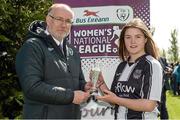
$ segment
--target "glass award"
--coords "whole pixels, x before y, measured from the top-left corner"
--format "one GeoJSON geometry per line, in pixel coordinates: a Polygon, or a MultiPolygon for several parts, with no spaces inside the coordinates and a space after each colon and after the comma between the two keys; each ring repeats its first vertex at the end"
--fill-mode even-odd
{"type": "Polygon", "coordinates": [[[97,95],[98,93],[98,88],[96,86],[100,72],[101,71],[98,65],[96,64],[92,69],[92,74],[91,72],[92,78],[91,77],[93,85],[91,92],[92,95],[97,95]]]}

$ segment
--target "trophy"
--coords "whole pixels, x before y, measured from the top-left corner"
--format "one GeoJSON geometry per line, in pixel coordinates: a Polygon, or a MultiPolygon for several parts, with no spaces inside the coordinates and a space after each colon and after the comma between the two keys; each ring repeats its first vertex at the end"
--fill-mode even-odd
{"type": "Polygon", "coordinates": [[[97,105],[104,106],[108,107],[113,108],[114,106],[107,102],[101,101],[102,100],[98,100],[94,97],[97,95],[102,95],[103,97],[104,94],[100,89],[96,87],[96,84],[98,80],[100,72],[101,72],[99,65],[99,64],[96,63],[94,67],[93,66],[92,71],[91,75],[93,75],[91,77],[93,85],[92,89],[91,90],[91,96],[89,100],[93,100],[97,105]]]}
{"type": "Polygon", "coordinates": [[[96,86],[96,84],[98,80],[99,75],[101,70],[100,69],[98,66],[96,66],[92,68],[92,74],[91,72],[92,77],[91,80],[92,78],[93,87],[91,91],[91,95],[97,95],[98,94],[98,90],[96,86]]]}

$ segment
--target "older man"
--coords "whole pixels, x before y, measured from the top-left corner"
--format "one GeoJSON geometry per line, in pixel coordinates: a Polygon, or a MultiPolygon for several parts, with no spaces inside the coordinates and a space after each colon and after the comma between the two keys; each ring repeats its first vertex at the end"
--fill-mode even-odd
{"type": "Polygon", "coordinates": [[[72,10],[68,5],[64,4],[53,4],[49,9],[48,13],[46,17],[46,22],[40,21],[33,21],[29,28],[26,41],[19,51],[16,58],[16,69],[23,92],[24,96],[23,118],[50,119],[54,118],[59,119],[78,119],[81,117],[80,106],[81,103],[87,100],[90,95],[88,91],[92,86],[92,82],[86,82],[83,75],[81,67],[80,57],[78,53],[75,48],[68,44],[65,39],[69,33],[72,25],[72,21],[74,14],[72,10]]]}

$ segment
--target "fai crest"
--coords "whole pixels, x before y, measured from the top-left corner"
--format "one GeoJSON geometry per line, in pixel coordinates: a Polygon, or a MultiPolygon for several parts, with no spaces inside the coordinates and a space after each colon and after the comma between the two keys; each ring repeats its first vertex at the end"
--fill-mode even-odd
{"type": "Polygon", "coordinates": [[[116,10],[116,12],[117,16],[120,21],[124,21],[128,19],[130,15],[130,10],[128,9],[124,9],[120,8],[116,10]]]}

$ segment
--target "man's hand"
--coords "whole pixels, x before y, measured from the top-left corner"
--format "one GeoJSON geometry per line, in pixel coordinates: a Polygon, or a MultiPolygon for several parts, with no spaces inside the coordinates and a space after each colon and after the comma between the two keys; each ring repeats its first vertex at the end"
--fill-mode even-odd
{"type": "Polygon", "coordinates": [[[84,92],[79,90],[75,90],[77,91],[74,91],[74,96],[73,103],[76,104],[80,104],[86,101],[87,101],[90,96],[90,93],[88,92],[84,92]]]}
{"type": "Polygon", "coordinates": [[[84,89],[87,93],[88,92],[92,89],[93,85],[92,81],[88,81],[85,85],[84,89]]]}

